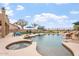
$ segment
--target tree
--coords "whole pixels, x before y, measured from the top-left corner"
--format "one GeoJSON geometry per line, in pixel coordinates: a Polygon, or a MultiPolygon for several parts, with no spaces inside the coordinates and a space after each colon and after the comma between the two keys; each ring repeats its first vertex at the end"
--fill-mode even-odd
{"type": "Polygon", "coordinates": [[[75,22],[72,24],[79,25],[79,22],[75,22]]]}
{"type": "Polygon", "coordinates": [[[38,29],[40,30],[44,30],[45,29],[44,26],[40,26],[39,24],[38,29]]]}
{"type": "Polygon", "coordinates": [[[74,24],[73,28],[74,26],[74,30],[79,30],[79,21],[77,22],[72,23],[74,24]]]}
{"type": "Polygon", "coordinates": [[[38,24],[34,23],[31,25],[34,27],[38,26],[38,24]]]}
{"type": "Polygon", "coordinates": [[[18,21],[13,24],[20,25],[23,30],[24,26],[28,25],[27,24],[27,20],[26,22],[24,19],[19,19],[18,21]]]}

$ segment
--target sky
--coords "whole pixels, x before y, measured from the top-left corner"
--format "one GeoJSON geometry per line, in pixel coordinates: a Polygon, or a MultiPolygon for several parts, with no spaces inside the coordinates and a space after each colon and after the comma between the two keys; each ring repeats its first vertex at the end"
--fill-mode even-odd
{"type": "Polygon", "coordinates": [[[79,3],[0,3],[0,8],[3,7],[5,7],[6,11],[6,13],[8,16],[10,23],[15,23],[17,20],[22,19],[26,20],[28,22],[28,26],[29,25],[33,23],[40,24],[38,25],[45,26],[45,28],[58,29],[56,28],[61,29],[69,29],[73,28],[73,23],[79,21],[79,3]]]}

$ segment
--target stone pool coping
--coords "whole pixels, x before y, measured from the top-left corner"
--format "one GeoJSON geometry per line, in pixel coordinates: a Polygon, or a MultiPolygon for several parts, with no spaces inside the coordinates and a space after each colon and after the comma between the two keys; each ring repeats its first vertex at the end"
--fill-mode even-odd
{"type": "Polygon", "coordinates": [[[36,50],[36,42],[32,42],[32,45],[28,46],[28,47],[16,50],[9,50],[5,48],[8,44],[15,42],[22,41],[32,41],[29,39],[23,39],[24,36],[19,36],[13,37],[11,33],[10,34],[5,37],[6,38],[1,38],[0,41],[0,56],[41,56],[36,50]]]}
{"type": "MultiPolygon", "coordinates": [[[[69,49],[71,53],[75,56],[79,56],[79,43],[71,41],[63,41],[62,43],[65,47],[69,49]]],[[[79,42],[79,41],[78,40],[78,42],[79,42]]]]}

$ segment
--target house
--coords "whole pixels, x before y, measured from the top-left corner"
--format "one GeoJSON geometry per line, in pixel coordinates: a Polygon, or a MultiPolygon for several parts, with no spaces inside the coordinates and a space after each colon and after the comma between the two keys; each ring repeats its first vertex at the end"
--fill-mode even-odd
{"type": "Polygon", "coordinates": [[[0,35],[1,37],[5,37],[9,32],[9,21],[8,17],[5,13],[5,8],[3,8],[1,9],[0,18],[0,35]]]}
{"type": "Polygon", "coordinates": [[[10,23],[7,15],[6,14],[5,8],[3,8],[1,9],[0,18],[0,37],[4,37],[8,34],[10,33],[8,32],[13,32],[19,29],[19,27],[15,25],[10,23]]]}
{"type": "Polygon", "coordinates": [[[19,30],[21,29],[17,26],[13,24],[9,23],[9,30],[10,32],[14,32],[19,30]]]}

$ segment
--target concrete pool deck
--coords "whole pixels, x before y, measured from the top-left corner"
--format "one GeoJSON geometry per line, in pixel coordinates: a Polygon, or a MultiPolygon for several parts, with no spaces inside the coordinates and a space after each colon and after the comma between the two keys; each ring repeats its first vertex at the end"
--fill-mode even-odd
{"type": "Polygon", "coordinates": [[[24,36],[17,36],[13,37],[11,32],[10,34],[9,34],[4,38],[0,38],[0,56],[41,56],[36,50],[36,42],[32,42],[32,45],[28,46],[28,47],[16,50],[9,50],[5,48],[8,44],[15,42],[22,41],[32,41],[29,39],[23,39],[24,36]]]}
{"type": "Polygon", "coordinates": [[[78,41],[70,40],[66,41],[66,40],[61,43],[70,50],[74,56],[79,56],[79,39],[78,41]]]}

